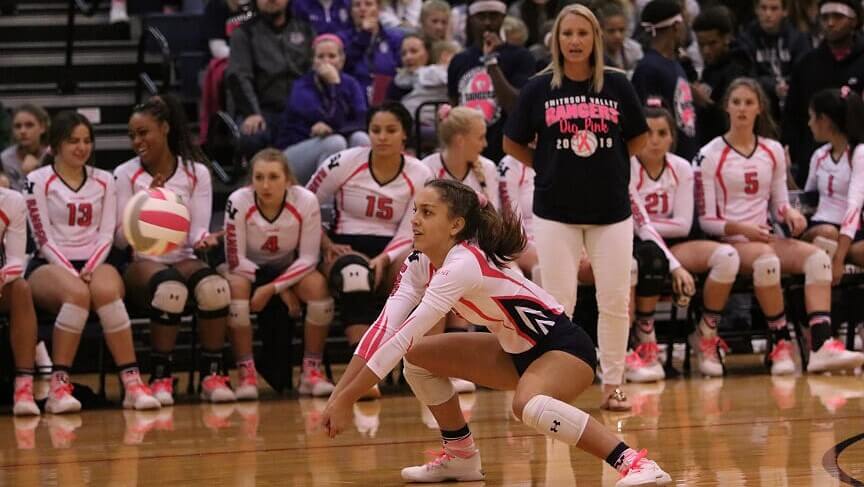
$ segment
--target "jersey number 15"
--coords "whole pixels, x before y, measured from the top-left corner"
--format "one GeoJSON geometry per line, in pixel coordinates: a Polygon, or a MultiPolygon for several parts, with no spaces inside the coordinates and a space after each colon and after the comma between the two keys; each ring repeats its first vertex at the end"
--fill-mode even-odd
{"type": "Polygon", "coordinates": [[[385,220],[391,220],[394,214],[393,207],[393,201],[391,198],[383,197],[377,197],[373,195],[366,196],[367,204],[365,216],[368,217],[374,217],[385,220]]]}

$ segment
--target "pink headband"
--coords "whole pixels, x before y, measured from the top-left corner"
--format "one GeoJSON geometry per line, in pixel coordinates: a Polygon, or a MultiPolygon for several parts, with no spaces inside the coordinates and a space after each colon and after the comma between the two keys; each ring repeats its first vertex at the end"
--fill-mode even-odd
{"type": "Polygon", "coordinates": [[[326,34],[322,34],[317,36],[313,41],[312,45],[313,49],[322,42],[329,41],[336,43],[341,49],[345,49],[341,38],[334,34],[326,34]]]}

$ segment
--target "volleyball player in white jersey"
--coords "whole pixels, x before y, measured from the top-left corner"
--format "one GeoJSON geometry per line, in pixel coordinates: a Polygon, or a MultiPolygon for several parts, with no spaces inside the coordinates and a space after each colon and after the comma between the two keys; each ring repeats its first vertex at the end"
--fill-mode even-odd
{"type": "MultiPolygon", "coordinates": [[[[415,158],[403,154],[411,128],[411,116],[401,104],[388,102],[370,110],[368,131],[371,141],[371,148],[353,148],[338,153],[323,163],[307,186],[323,204],[335,200],[335,220],[329,230],[322,234],[323,272],[330,280],[345,323],[349,345],[355,348],[374,319],[394,279],[402,258],[411,248],[410,210],[415,194],[431,176],[429,169],[415,158]]],[[[377,388],[371,394],[378,395],[377,388]]]]}
{"type": "Polygon", "coordinates": [[[805,303],[811,335],[811,351],[807,372],[820,372],[834,369],[855,367],[864,363],[864,355],[846,350],[840,342],[832,338],[830,311],[831,303],[831,260],[823,250],[809,243],[773,234],[768,224],[769,212],[774,221],[788,225],[792,236],[799,236],[806,230],[806,219],[789,204],[786,182],[786,164],[783,147],[776,141],[766,137],[770,132],[771,121],[765,95],[757,82],[748,78],[739,78],[731,84],[724,98],[724,107],[729,115],[730,127],[726,134],[713,140],[699,151],[695,163],[700,169],[697,174],[697,205],[700,225],[706,233],[719,237],[734,246],[739,253],[742,273],[752,274],[756,295],[771,331],[772,350],[769,356],[772,375],[794,374],[793,350],[784,310],[781,273],[805,275],[805,303]]]}
{"type": "Polygon", "coordinates": [[[522,163],[508,154],[499,162],[498,167],[499,192],[502,208],[508,207],[522,219],[523,227],[528,238],[526,249],[521,253],[515,261],[525,275],[530,277],[534,282],[540,284],[540,274],[537,255],[533,240],[533,215],[534,169],[522,163]]]}
{"type": "Polygon", "coordinates": [[[13,414],[17,416],[24,415],[40,415],[40,410],[33,399],[34,359],[37,333],[36,328],[36,319],[30,286],[23,276],[27,262],[26,249],[26,224],[27,213],[25,201],[19,192],[0,187],[0,241],[2,245],[2,261],[0,261],[0,313],[8,315],[10,326],[10,344],[14,359],[15,375],[13,398],[13,414]]]}
{"type": "Polygon", "coordinates": [[[116,219],[116,197],[113,177],[110,173],[87,165],[93,160],[93,132],[89,121],[78,113],[67,111],[56,115],[50,129],[49,140],[52,151],[44,166],[28,174],[24,191],[31,228],[39,254],[28,265],[27,276],[36,306],[56,315],[52,344],[53,371],[46,411],[50,413],[78,412],[82,405],[72,394],[73,389],[69,375],[90,310],[95,310],[103,327],[106,341],[119,371],[125,394],[123,406],[127,408],[144,409],[160,408],[160,404],[141,380],[134,350],[129,316],[123,301],[124,287],[119,272],[105,261],[111,249],[116,219]]]}
{"type": "MultiPolygon", "coordinates": [[[[118,200],[118,211],[122,212],[128,201],[135,193],[153,187],[165,187],[180,196],[190,212],[190,231],[185,245],[162,256],[154,257],[137,254],[125,273],[125,280],[130,296],[130,301],[137,309],[148,312],[151,322],[151,356],[152,372],[150,382],[154,393],[163,405],[173,405],[173,382],[171,367],[179,324],[188,299],[194,302],[198,320],[197,325],[201,342],[200,364],[201,398],[213,402],[233,401],[236,397],[228,385],[228,377],[222,374],[222,356],[230,299],[228,283],[223,277],[195,256],[195,250],[203,250],[218,244],[217,238],[209,233],[212,208],[212,184],[207,167],[201,163],[206,158],[192,142],[178,101],[168,96],[159,96],[135,107],[129,121],[129,134],[132,147],[138,156],[118,166],[115,171],[118,200]]],[[[127,243],[119,226],[116,235],[118,246],[125,247],[127,243]]],[[[240,369],[241,375],[254,372],[240,369]]]]}
{"type": "MultiPolygon", "coordinates": [[[[811,157],[810,168],[804,190],[808,195],[818,195],[818,206],[810,221],[810,226],[801,238],[827,249],[832,258],[833,284],[838,283],[843,274],[846,262],[862,263],[863,251],[850,252],[860,224],[862,204],[864,200],[864,152],[855,150],[864,139],[864,103],[858,95],[845,86],[840,89],[823,90],[811,97],[809,113],[809,125],[816,141],[825,142],[811,157]]],[[[858,248],[864,249],[859,243],[858,248]]]]}
{"type": "MultiPolygon", "coordinates": [[[[657,360],[657,347],[654,326],[654,315],[665,273],[671,272],[675,294],[688,294],[683,288],[694,286],[691,273],[708,274],[704,284],[702,314],[694,340],[701,373],[708,376],[722,376],[722,356],[717,351],[725,345],[717,334],[717,328],[737,274],[740,262],[737,252],[730,245],[709,240],[686,240],[691,230],[694,212],[694,194],[693,171],[689,162],[671,153],[675,140],[675,124],[671,114],[655,99],[650,99],[645,111],[649,129],[648,143],[640,154],[631,158],[631,193],[644,210],[657,243],[668,253],[668,269],[653,269],[651,259],[640,259],[640,250],[636,251],[640,269],[636,292],[635,325],[634,329],[637,345],[635,351],[628,356],[626,374],[629,381],[639,382],[662,379],[666,376],[657,360]]],[[[644,250],[645,238],[635,246],[644,250]]]]}
{"type": "Polygon", "coordinates": [[[416,195],[412,223],[415,251],[403,263],[394,290],[373,327],[369,329],[325,409],[322,423],[332,438],[344,429],[352,404],[371,386],[405,358],[405,377],[418,399],[430,408],[442,430],[444,451],[427,465],[404,468],[401,475],[407,481],[428,482],[482,480],[484,476],[478,450],[459,407],[459,401],[447,377],[459,377],[494,389],[515,390],[512,411],[524,424],[549,437],[580,448],[608,462],[623,474],[616,486],[667,485],[672,479],[641,452],[637,453],[585,412],[568,404],[592,384],[596,362],[595,346],[585,332],[566,317],[563,307],[550,294],[507,265],[525,246],[526,238],[518,218],[509,211],[500,216],[487,202],[484,207],[474,190],[456,181],[438,179],[428,182],[416,195]],[[491,333],[474,333],[423,335],[450,310],[488,327],[491,333]],[[567,371],[567,380],[562,380],[561,371],[567,371]]]}
{"type": "MultiPolygon", "coordinates": [[[[328,396],[334,387],[320,371],[322,355],[334,311],[334,303],[323,275],[317,270],[320,254],[321,224],[320,207],[317,197],[296,182],[286,157],[277,149],[264,149],[251,160],[252,184],[234,191],[228,199],[225,217],[225,252],[229,271],[226,275],[230,285],[232,298],[228,323],[239,370],[254,368],[250,312],[259,312],[276,296],[284,302],[294,317],[302,316],[301,302],[306,304],[304,339],[304,353],[299,390],[301,395],[328,396]]],[[[246,374],[235,391],[238,399],[257,399],[257,383],[254,375],[246,374]]]]}

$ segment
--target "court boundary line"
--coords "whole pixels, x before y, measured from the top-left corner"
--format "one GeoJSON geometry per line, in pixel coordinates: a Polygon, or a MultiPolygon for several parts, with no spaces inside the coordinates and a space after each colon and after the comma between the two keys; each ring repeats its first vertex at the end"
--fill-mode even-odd
{"type": "Polygon", "coordinates": [[[859,434],[842,441],[826,451],[822,460],[823,468],[833,477],[843,483],[856,487],[864,487],[864,482],[853,477],[844,471],[839,465],[839,457],[847,448],[860,441],[864,440],[864,433],[859,434]]]}

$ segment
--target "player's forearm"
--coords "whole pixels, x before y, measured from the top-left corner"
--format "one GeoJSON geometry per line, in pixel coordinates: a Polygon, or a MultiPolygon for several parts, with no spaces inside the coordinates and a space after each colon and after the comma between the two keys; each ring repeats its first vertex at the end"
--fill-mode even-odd
{"type": "Polygon", "coordinates": [[[503,142],[503,148],[505,153],[513,157],[529,167],[533,167],[533,163],[534,151],[527,146],[518,143],[505,136],[503,142]]]}
{"type": "Polygon", "coordinates": [[[361,396],[371,388],[378,383],[379,379],[366,364],[366,360],[357,355],[353,355],[345,371],[336,386],[331,396],[331,400],[344,400],[352,404],[357,401],[361,396]]]}

